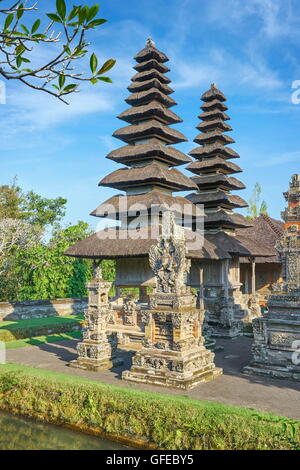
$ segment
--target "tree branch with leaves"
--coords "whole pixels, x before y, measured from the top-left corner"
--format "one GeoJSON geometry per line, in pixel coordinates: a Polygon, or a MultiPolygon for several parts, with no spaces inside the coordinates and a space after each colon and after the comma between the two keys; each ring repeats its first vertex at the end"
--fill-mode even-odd
{"type": "Polygon", "coordinates": [[[85,76],[84,72],[78,68],[83,62],[83,58],[88,54],[91,43],[86,38],[88,32],[104,24],[107,20],[96,17],[99,10],[99,5],[87,6],[73,6],[68,12],[65,0],[56,0],[56,12],[46,14],[47,23],[43,29],[41,26],[42,22],[41,18],[36,18],[36,12],[38,8],[39,0],[33,3],[28,0],[19,0],[5,8],[4,4],[8,0],[0,0],[0,14],[4,19],[3,27],[0,24],[0,75],[8,80],[16,80],[36,90],[40,90],[56,97],[68,105],[65,96],[79,91],[80,82],[90,82],[94,84],[102,81],[109,83],[113,81],[106,74],[115,64],[116,60],[110,59],[98,67],[98,59],[94,52],[90,57],[90,71],[89,76],[85,76]],[[45,63],[34,66],[32,65],[34,45],[52,45],[53,57],[45,63]],[[33,17],[32,21],[28,20],[30,15],[33,17]]]}

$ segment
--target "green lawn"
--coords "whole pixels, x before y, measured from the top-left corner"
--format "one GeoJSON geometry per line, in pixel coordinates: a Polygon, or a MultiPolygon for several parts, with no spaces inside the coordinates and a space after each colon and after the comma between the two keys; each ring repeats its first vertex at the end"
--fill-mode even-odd
{"type": "Polygon", "coordinates": [[[81,338],[83,334],[79,331],[73,331],[75,332],[57,334],[27,338],[26,339],[14,340],[7,342],[5,346],[7,350],[8,349],[21,348],[23,347],[36,345],[53,342],[57,342],[68,339],[81,338]]]}
{"type": "Polygon", "coordinates": [[[61,324],[71,323],[75,321],[81,321],[85,318],[81,313],[76,315],[64,316],[54,316],[42,318],[37,318],[29,319],[14,321],[0,321],[0,331],[3,329],[9,330],[31,328],[43,326],[50,326],[54,325],[61,324]]]}
{"type": "MultiPolygon", "coordinates": [[[[45,337],[64,334],[69,334],[81,330],[81,324],[83,319],[83,315],[73,315],[62,317],[59,316],[36,319],[37,318],[17,321],[6,321],[0,322],[0,340],[5,342],[8,344],[13,343],[17,345],[15,346],[10,345],[10,347],[20,347],[20,340],[34,339],[45,342],[45,337]]],[[[22,343],[25,345],[26,341],[22,343]]]]}
{"type": "Polygon", "coordinates": [[[47,422],[72,426],[76,429],[116,436],[136,447],[143,442],[147,442],[156,448],[173,449],[292,449],[296,447],[300,441],[299,422],[250,409],[245,409],[216,403],[193,400],[188,398],[145,392],[127,387],[119,387],[77,377],[14,364],[0,365],[0,409],[11,411],[47,422]],[[293,437],[290,429],[296,430],[293,437]]]}

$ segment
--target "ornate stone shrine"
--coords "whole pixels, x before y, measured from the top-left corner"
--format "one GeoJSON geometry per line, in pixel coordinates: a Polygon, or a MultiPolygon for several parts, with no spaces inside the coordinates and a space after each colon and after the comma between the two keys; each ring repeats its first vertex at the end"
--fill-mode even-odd
{"type": "Polygon", "coordinates": [[[185,389],[190,389],[202,382],[216,377],[222,373],[222,369],[215,367],[213,353],[205,348],[202,333],[202,326],[204,319],[204,311],[196,308],[196,298],[185,284],[186,276],[190,268],[190,261],[186,257],[186,251],[184,232],[177,227],[172,216],[170,223],[171,229],[170,233],[163,233],[159,238],[157,243],[151,247],[149,254],[150,265],[156,276],[156,287],[154,293],[150,295],[149,308],[142,310],[142,320],[145,325],[145,337],[142,349],[136,353],[133,359],[133,364],[130,370],[123,372],[122,378],[131,381],[185,389]]]}
{"type": "Polygon", "coordinates": [[[285,224],[285,231],[282,238],[278,241],[277,246],[281,258],[283,270],[283,282],[274,284],[273,293],[268,299],[268,312],[261,318],[253,321],[254,336],[253,357],[251,364],[244,368],[244,372],[248,374],[267,375],[278,378],[300,380],[300,363],[298,359],[300,346],[300,175],[294,174],[291,179],[289,191],[283,194],[289,205],[282,214],[285,224]]]}
{"type": "Polygon", "coordinates": [[[98,371],[110,368],[114,365],[120,364],[123,362],[116,357],[117,336],[114,334],[109,334],[108,326],[113,315],[109,302],[108,295],[111,283],[103,280],[102,277],[101,269],[97,268],[94,272],[95,279],[87,284],[88,294],[88,307],[85,311],[85,327],[83,330],[83,341],[78,344],[77,348],[78,358],[70,362],[70,366],[94,371],[98,371]]]}

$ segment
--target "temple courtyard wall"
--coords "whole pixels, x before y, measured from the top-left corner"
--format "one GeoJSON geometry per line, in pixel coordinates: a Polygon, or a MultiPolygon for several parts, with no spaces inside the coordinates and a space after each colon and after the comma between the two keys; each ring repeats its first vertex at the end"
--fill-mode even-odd
{"type": "Polygon", "coordinates": [[[45,300],[36,300],[16,302],[0,302],[0,321],[14,321],[37,318],[41,318],[55,316],[63,316],[83,313],[83,311],[87,306],[87,297],[81,298],[69,298],[45,300]]]}

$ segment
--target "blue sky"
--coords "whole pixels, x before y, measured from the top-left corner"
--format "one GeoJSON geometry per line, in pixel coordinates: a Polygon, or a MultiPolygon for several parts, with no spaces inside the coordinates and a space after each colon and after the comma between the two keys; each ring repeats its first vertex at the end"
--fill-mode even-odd
{"type": "MultiPolygon", "coordinates": [[[[186,153],[197,145],[192,142],[196,134],[201,95],[214,81],[227,96],[233,136],[237,142],[231,146],[242,156],[238,162],[244,172],[236,176],[246,184],[247,189],[237,193],[248,200],[256,181],[262,185],[264,198],[267,202],[270,215],[279,219],[284,203],[282,192],[287,189],[291,174],[300,172],[300,106],[291,102],[293,80],[300,80],[300,6],[298,0],[161,0],[131,0],[127,2],[116,0],[104,0],[101,4],[101,17],[107,18],[108,22],[91,35],[92,48],[102,61],[112,57],[118,61],[110,76],[115,80],[113,84],[100,84],[81,87],[82,92],[70,97],[70,105],[66,106],[47,94],[29,89],[23,85],[7,83],[7,104],[0,106],[1,184],[7,184],[17,175],[19,183],[25,190],[31,189],[47,197],[63,196],[68,199],[66,222],[87,221],[95,228],[98,220],[89,216],[90,211],[117,191],[98,187],[98,181],[106,174],[118,168],[117,164],[105,159],[106,153],[124,144],[110,135],[124,124],[115,116],[129,106],[123,101],[129,94],[126,88],[135,72],[133,57],[143,47],[148,36],[152,36],[158,48],[168,55],[174,98],[179,104],[174,109],[185,121],[175,127],[187,136],[190,141],[177,147],[186,153]]],[[[42,7],[52,12],[54,0],[42,2],[42,7]]],[[[45,59],[44,53],[38,49],[35,54],[36,61],[45,59]]]]}

